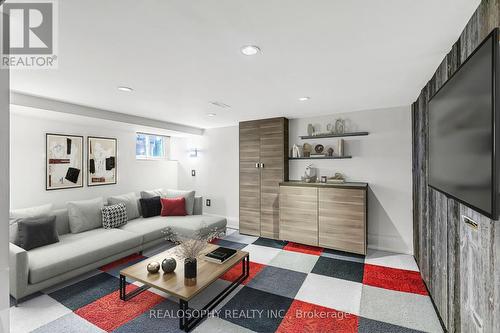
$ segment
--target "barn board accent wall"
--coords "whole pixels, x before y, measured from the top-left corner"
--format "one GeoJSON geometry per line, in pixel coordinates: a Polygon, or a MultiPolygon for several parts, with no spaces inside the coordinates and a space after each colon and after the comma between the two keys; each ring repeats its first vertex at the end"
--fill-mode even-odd
{"type": "Polygon", "coordinates": [[[427,285],[442,319],[449,332],[500,332],[500,221],[493,221],[439,192],[427,187],[428,165],[428,101],[433,95],[492,30],[500,25],[500,0],[483,0],[459,38],[441,64],[432,78],[422,90],[417,100],[412,106],[413,146],[413,198],[414,230],[414,253],[423,278],[427,285]],[[472,228],[462,222],[462,215],[469,217],[478,223],[477,229],[472,228]]]}

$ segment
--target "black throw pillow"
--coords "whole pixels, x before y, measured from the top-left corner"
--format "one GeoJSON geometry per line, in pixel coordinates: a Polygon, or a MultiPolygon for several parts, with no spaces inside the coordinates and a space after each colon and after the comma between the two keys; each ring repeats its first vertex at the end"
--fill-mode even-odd
{"type": "Polygon", "coordinates": [[[58,234],[56,229],[55,216],[50,216],[46,217],[25,218],[18,221],[18,238],[19,244],[15,244],[17,245],[25,250],[30,250],[39,247],[59,242],[58,234]]]}
{"type": "Polygon", "coordinates": [[[145,218],[157,216],[159,216],[161,212],[162,207],[161,204],[160,196],[155,196],[157,197],[147,198],[142,198],[138,201],[140,201],[142,216],[145,218]]]}

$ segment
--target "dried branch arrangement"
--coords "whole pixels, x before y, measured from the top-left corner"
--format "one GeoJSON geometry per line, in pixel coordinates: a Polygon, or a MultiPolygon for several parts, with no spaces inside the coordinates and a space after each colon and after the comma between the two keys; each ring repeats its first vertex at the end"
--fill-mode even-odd
{"type": "Polygon", "coordinates": [[[186,237],[175,232],[169,227],[163,230],[162,230],[165,240],[170,241],[178,245],[176,249],[176,252],[178,256],[184,259],[194,259],[198,257],[208,245],[214,239],[223,237],[226,234],[222,231],[215,229],[209,229],[205,227],[200,229],[193,237],[186,237]]]}

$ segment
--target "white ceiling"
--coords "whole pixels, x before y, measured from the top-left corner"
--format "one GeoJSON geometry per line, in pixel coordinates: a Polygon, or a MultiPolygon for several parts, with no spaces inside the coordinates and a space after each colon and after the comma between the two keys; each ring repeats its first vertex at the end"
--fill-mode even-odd
{"type": "Polygon", "coordinates": [[[88,0],[59,0],[59,68],[55,70],[18,70],[11,73],[12,90],[99,108],[203,128],[233,125],[242,120],[279,116],[295,118],[411,104],[459,35],[480,1],[475,0],[302,0],[88,0]],[[264,52],[254,57],[243,56],[238,50],[245,44],[257,44],[264,52]],[[210,105],[210,100],[229,104],[231,108],[223,109],[210,105]],[[117,86],[134,87],[134,93],[119,92],[117,86]],[[298,102],[300,96],[312,96],[310,101],[298,102]],[[212,111],[217,117],[207,117],[212,111]]]}

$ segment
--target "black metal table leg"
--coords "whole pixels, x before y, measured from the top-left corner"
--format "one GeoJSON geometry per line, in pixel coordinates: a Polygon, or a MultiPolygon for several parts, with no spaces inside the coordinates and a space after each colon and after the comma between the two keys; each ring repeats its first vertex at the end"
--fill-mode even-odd
{"type": "Polygon", "coordinates": [[[213,298],[210,302],[206,304],[200,312],[200,317],[196,318],[188,318],[187,314],[188,306],[188,302],[184,300],[180,299],[179,302],[180,309],[179,326],[182,331],[189,332],[193,328],[212,310],[225,298],[234,290],[245,280],[248,278],[250,271],[250,264],[249,255],[243,257],[241,264],[242,268],[242,272],[240,276],[228,286],[220,293],[213,298]]]}
{"type": "Polygon", "coordinates": [[[127,301],[141,293],[146,290],[150,288],[150,286],[144,285],[140,287],[137,288],[131,292],[127,294],[126,291],[126,285],[127,285],[126,281],[126,277],[122,275],[120,275],[120,299],[124,301],[127,301]]]}

